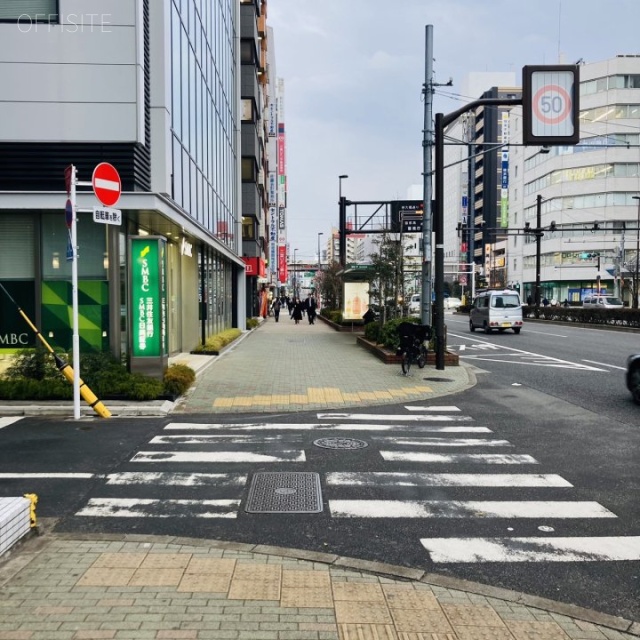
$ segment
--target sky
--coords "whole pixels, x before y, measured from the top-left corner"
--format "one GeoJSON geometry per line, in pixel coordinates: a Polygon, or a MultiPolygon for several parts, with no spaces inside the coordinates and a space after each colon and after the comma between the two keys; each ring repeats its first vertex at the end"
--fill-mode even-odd
{"type": "Polygon", "coordinates": [[[621,54],[640,54],[640,0],[268,0],[267,23],[273,29],[277,76],[285,82],[286,167],[288,188],[287,231],[290,254],[297,248],[297,260],[317,261],[318,232],[323,250],[332,227],[338,227],[339,174],[350,176],[342,181],[342,194],[353,201],[406,199],[410,185],[422,185],[426,24],[433,26],[434,82],[453,85],[436,87],[433,113],[451,113],[479,96],[463,96],[468,74],[476,72],[514,72],[519,86],[524,65],[603,61],[621,54]]]}

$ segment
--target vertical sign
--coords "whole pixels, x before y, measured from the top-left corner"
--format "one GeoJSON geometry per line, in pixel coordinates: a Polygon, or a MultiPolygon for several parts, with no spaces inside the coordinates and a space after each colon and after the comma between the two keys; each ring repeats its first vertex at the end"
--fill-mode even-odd
{"type": "Polygon", "coordinates": [[[277,270],[277,211],[275,205],[274,206],[269,207],[269,271],[275,274],[277,270]]]}
{"type": "Polygon", "coordinates": [[[270,171],[268,174],[268,206],[277,206],[277,183],[276,172],[270,171]]]}
{"type": "Polygon", "coordinates": [[[132,343],[132,356],[137,357],[158,357],[167,353],[167,311],[166,288],[166,241],[161,238],[147,236],[131,238],[131,299],[132,321],[131,331],[132,343]]]}
{"type": "Polygon", "coordinates": [[[508,148],[509,136],[509,113],[505,111],[502,114],[501,124],[502,132],[502,143],[503,145],[501,155],[501,188],[500,211],[500,225],[503,229],[508,227],[508,190],[509,152],[508,148]]]}
{"type": "Polygon", "coordinates": [[[278,279],[281,282],[287,282],[288,276],[287,264],[286,255],[286,246],[283,244],[278,247],[278,272],[279,270],[278,279]]]}

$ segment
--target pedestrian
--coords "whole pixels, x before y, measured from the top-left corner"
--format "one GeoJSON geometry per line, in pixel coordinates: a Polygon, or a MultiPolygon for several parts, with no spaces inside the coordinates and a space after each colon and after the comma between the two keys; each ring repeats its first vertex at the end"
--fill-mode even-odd
{"type": "Polygon", "coordinates": [[[313,295],[309,293],[306,303],[306,308],[308,320],[310,325],[313,325],[315,321],[317,305],[316,301],[313,295]]]}
{"type": "Polygon", "coordinates": [[[366,325],[374,321],[375,319],[375,314],[370,307],[368,309],[363,316],[364,324],[366,325]]]}
{"type": "Polygon", "coordinates": [[[279,316],[281,307],[281,303],[280,299],[277,297],[273,300],[272,309],[274,314],[275,322],[279,322],[279,316]]]}
{"type": "Polygon", "coordinates": [[[533,304],[533,299],[531,295],[529,294],[527,297],[527,304],[528,306],[532,306],[533,304]]]}
{"type": "Polygon", "coordinates": [[[545,306],[545,307],[549,305],[549,301],[545,296],[542,301],[543,306],[545,306]]]}
{"type": "Polygon", "coordinates": [[[564,302],[562,303],[563,307],[567,307],[569,306],[569,302],[568,299],[565,298],[564,302]]]}
{"type": "Polygon", "coordinates": [[[296,325],[302,320],[302,314],[303,304],[301,300],[297,298],[294,298],[294,302],[292,316],[294,320],[296,325]]]}
{"type": "Polygon", "coordinates": [[[295,298],[292,298],[288,297],[287,300],[287,305],[289,313],[290,318],[292,318],[295,305],[295,298]]]}

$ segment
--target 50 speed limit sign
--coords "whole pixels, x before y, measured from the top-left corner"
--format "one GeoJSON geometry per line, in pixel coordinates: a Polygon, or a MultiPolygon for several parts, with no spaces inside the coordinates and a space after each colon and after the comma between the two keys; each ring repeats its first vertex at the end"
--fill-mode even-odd
{"type": "Polygon", "coordinates": [[[578,89],[579,85],[578,66],[570,65],[523,67],[523,112],[525,121],[524,144],[549,145],[575,144],[579,141],[578,120],[578,89]]]}

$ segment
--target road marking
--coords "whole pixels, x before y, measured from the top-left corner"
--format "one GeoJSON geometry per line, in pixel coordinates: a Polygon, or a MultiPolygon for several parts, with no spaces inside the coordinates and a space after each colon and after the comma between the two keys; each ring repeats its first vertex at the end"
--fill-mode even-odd
{"type": "Polygon", "coordinates": [[[471,562],[569,562],[592,561],[640,561],[640,537],[628,536],[617,537],[564,537],[558,538],[542,537],[520,538],[427,538],[421,539],[421,543],[429,553],[431,560],[436,563],[471,562]]]}
{"type": "Polygon", "coordinates": [[[230,463],[249,462],[302,462],[306,461],[304,450],[283,450],[277,455],[258,454],[250,452],[236,451],[194,452],[180,452],[176,451],[166,452],[159,452],[143,451],[136,453],[130,462],[158,462],[162,463],[171,462],[202,463],[226,462],[230,463]]]}
{"type": "Polygon", "coordinates": [[[608,368],[613,368],[626,371],[626,367],[622,367],[605,363],[583,359],[582,361],[601,366],[610,367],[608,368]]]}
{"type": "Polygon", "coordinates": [[[184,444],[210,444],[214,443],[237,444],[268,444],[276,442],[280,442],[284,440],[288,442],[298,438],[293,434],[285,436],[283,435],[263,436],[257,435],[206,435],[164,435],[156,436],[150,440],[149,444],[171,444],[175,445],[184,444]]]}
{"type": "Polygon", "coordinates": [[[0,429],[7,427],[22,419],[22,416],[18,417],[0,417],[0,429]]]}
{"type": "Polygon", "coordinates": [[[143,499],[91,498],[85,507],[77,512],[75,516],[104,517],[118,517],[141,518],[151,517],[162,518],[177,517],[200,518],[236,518],[240,500],[177,500],[143,499]]]}
{"type": "Polygon", "coordinates": [[[0,473],[0,479],[36,479],[40,478],[55,479],[90,479],[96,476],[92,473],[0,473]]]}
{"type": "Polygon", "coordinates": [[[432,421],[455,422],[473,421],[473,417],[466,416],[429,415],[382,414],[335,413],[320,413],[316,416],[320,419],[340,419],[361,420],[407,422],[416,421],[432,421]]]}
{"type": "MultiPolygon", "coordinates": [[[[550,366],[560,368],[565,368],[601,372],[605,370],[574,362],[568,361],[511,347],[500,345],[490,342],[457,334],[449,334],[449,336],[454,336],[465,340],[469,340],[475,343],[469,347],[473,349],[490,350],[503,350],[509,352],[514,352],[510,355],[518,355],[535,358],[535,362],[500,360],[494,357],[485,357],[477,355],[470,355],[466,354],[460,357],[470,360],[482,360],[494,362],[512,362],[518,364],[526,364],[536,366],[550,366]]],[[[506,357],[510,354],[500,353],[500,357],[506,357]]]]}
{"type": "Polygon", "coordinates": [[[442,474],[411,472],[407,473],[383,472],[331,472],[326,474],[325,481],[328,486],[416,486],[441,486],[506,487],[558,487],[569,488],[573,485],[560,476],[553,474],[442,474]]]}
{"type": "Polygon", "coordinates": [[[106,475],[106,484],[113,485],[166,485],[195,487],[193,486],[238,487],[245,486],[247,479],[247,475],[240,474],[198,473],[173,473],[151,472],[124,472],[106,475]]]}
{"type": "Polygon", "coordinates": [[[409,411],[427,411],[450,412],[457,412],[461,410],[455,406],[405,406],[404,408],[409,411]]]}
{"type": "Polygon", "coordinates": [[[497,464],[538,464],[538,461],[530,455],[522,454],[448,454],[426,453],[403,452],[397,451],[379,451],[385,461],[418,462],[443,463],[474,463],[497,464]]]}
{"type": "MultiPolygon", "coordinates": [[[[211,423],[207,424],[191,423],[171,423],[163,428],[169,430],[202,431],[224,429],[230,431],[283,430],[306,431],[320,430],[355,431],[394,431],[405,426],[401,424],[395,425],[373,424],[327,423],[305,424],[273,424],[265,423],[231,424],[211,423]]],[[[417,433],[492,433],[491,429],[485,427],[453,426],[410,425],[411,431],[417,433]]]]}
{"type": "Polygon", "coordinates": [[[329,500],[330,513],[335,517],[405,518],[564,518],[616,518],[617,516],[596,502],[560,501],[405,501],[383,500],[329,500]]]}
{"type": "Polygon", "coordinates": [[[371,439],[391,444],[400,445],[423,446],[448,447],[458,447],[477,446],[496,447],[513,446],[508,440],[486,440],[474,438],[441,438],[435,437],[409,438],[382,436],[375,436],[371,439]]]}

